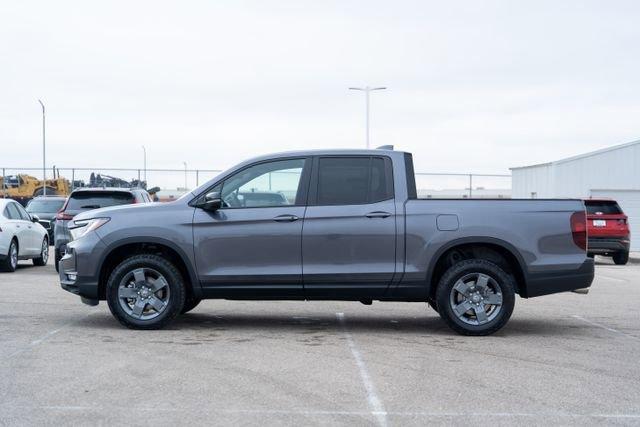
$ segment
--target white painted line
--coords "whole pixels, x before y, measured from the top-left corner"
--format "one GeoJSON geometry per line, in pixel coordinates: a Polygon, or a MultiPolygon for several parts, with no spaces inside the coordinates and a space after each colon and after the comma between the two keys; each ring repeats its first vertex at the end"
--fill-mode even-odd
{"type": "Polygon", "coordinates": [[[367,394],[368,403],[371,410],[371,414],[375,416],[381,426],[387,426],[386,412],[383,405],[376,392],[372,381],[360,352],[355,343],[351,335],[346,328],[346,323],[344,313],[335,313],[341,326],[351,352],[358,367],[361,378],[367,394]]]}
{"type": "Polygon", "coordinates": [[[611,280],[621,282],[627,282],[627,280],[613,277],[600,274],[598,274],[597,273],[596,278],[602,278],[607,280],[611,280]]]}
{"type": "MultiPolygon", "coordinates": [[[[120,411],[149,412],[213,414],[248,414],[271,415],[300,415],[304,416],[323,415],[366,416],[371,412],[361,411],[334,411],[312,410],[264,409],[200,408],[156,407],[149,406],[135,407],[124,409],[120,406],[84,406],[50,405],[0,405],[0,414],[9,410],[38,411],[75,411],[107,413],[116,413],[120,411]]],[[[591,413],[541,412],[537,413],[519,412],[459,412],[415,411],[391,411],[384,414],[395,416],[460,418],[477,417],[516,418],[540,418],[544,417],[571,418],[640,419],[640,413],[631,414],[619,413],[591,413]]]]}
{"type": "Polygon", "coordinates": [[[640,338],[626,333],[612,328],[608,327],[605,325],[592,321],[581,316],[575,315],[572,316],[572,317],[579,320],[592,325],[606,330],[611,332],[616,333],[635,340],[640,340],[640,338]]]}
{"type": "MultiPolygon", "coordinates": [[[[64,324],[58,328],[48,332],[45,334],[32,341],[26,346],[22,348],[15,351],[7,356],[6,355],[6,359],[12,358],[17,355],[30,350],[34,347],[40,344],[56,334],[68,326],[79,321],[81,319],[75,319],[75,320],[68,322],[64,324]]],[[[85,317],[89,315],[88,313],[85,317]]]]}

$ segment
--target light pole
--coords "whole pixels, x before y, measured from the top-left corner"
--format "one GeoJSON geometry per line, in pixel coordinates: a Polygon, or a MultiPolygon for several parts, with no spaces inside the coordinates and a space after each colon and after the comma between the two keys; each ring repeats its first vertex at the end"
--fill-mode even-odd
{"type": "Polygon", "coordinates": [[[45,106],[39,98],[38,101],[42,108],[42,128],[43,162],[43,196],[46,196],[46,192],[47,188],[46,183],[46,150],[45,127],[45,106]]]}
{"type": "Polygon", "coordinates": [[[365,92],[366,108],[366,148],[369,149],[370,147],[370,121],[369,117],[370,113],[369,114],[370,108],[370,91],[383,90],[387,87],[372,87],[366,86],[364,87],[349,87],[350,90],[356,90],[365,92]]]}
{"type": "Polygon", "coordinates": [[[147,180],[147,174],[146,176],[147,170],[147,162],[146,153],[146,149],[144,145],[142,145],[143,153],[143,162],[144,178],[145,184],[147,180]]]}
{"type": "Polygon", "coordinates": [[[187,164],[184,160],[183,162],[185,173],[184,182],[184,186],[185,192],[187,189],[187,164]]]}

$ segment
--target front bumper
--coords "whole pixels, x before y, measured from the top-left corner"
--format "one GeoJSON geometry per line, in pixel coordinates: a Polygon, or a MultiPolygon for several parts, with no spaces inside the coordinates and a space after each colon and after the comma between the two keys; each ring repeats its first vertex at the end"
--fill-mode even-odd
{"type": "Polygon", "coordinates": [[[65,290],[80,296],[84,302],[94,305],[100,299],[99,284],[99,262],[106,248],[99,238],[96,233],[90,233],[80,239],[67,244],[65,251],[59,262],[59,275],[61,287],[65,290]]]}
{"type": "Polygon", "coordinates": [[[588,252],[591,254],[603,254],[617,252],[628,252],[630,247],[630,240],[628,236],[622,237],[590,237],[588,240],[588,252]]]}

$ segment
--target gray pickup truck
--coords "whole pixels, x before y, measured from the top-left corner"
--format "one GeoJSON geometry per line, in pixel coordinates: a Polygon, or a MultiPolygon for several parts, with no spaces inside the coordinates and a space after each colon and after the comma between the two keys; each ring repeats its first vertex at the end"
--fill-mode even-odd
{"type": "Polygon", "coordinates": [[[422,200],[417,197],[412,158],[409,153],[383,149],[290,152],[260,157],[239,164],[172,203],[122,206],[95,210],[77,215],[70,226],[73,239],[66,247],[59,272],[62,288],[79,295],[86,304],[94,305],[105,299],[113,315],[125,326],[138,329],[159,329],[180,314],[192,310],[202,299],[273,300],[349,300],[370,304],[375,301],[427,302],[452,329],[466,335],[489,335],[505,325],[513,311],[516,293],[524,298],[588,288],[594,278],[594,261],[587,257],[585,208],[581,200],[422,200]]]}

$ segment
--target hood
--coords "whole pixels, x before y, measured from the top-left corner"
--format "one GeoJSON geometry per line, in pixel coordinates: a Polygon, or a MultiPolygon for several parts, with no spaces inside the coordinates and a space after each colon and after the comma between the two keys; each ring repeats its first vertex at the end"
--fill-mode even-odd
{"type": "Polygon", "coordinates": [[[140,214],[149,209],[162,209],[163,205],[166,205],[170,203],[143,203],[141,204],[131,204],[114,206],[90,210],[82,212],[75,216],[73,220],[79,220],[103,217],[111,217],[123,214],[133,213],[134,214],[140,214]]]}

